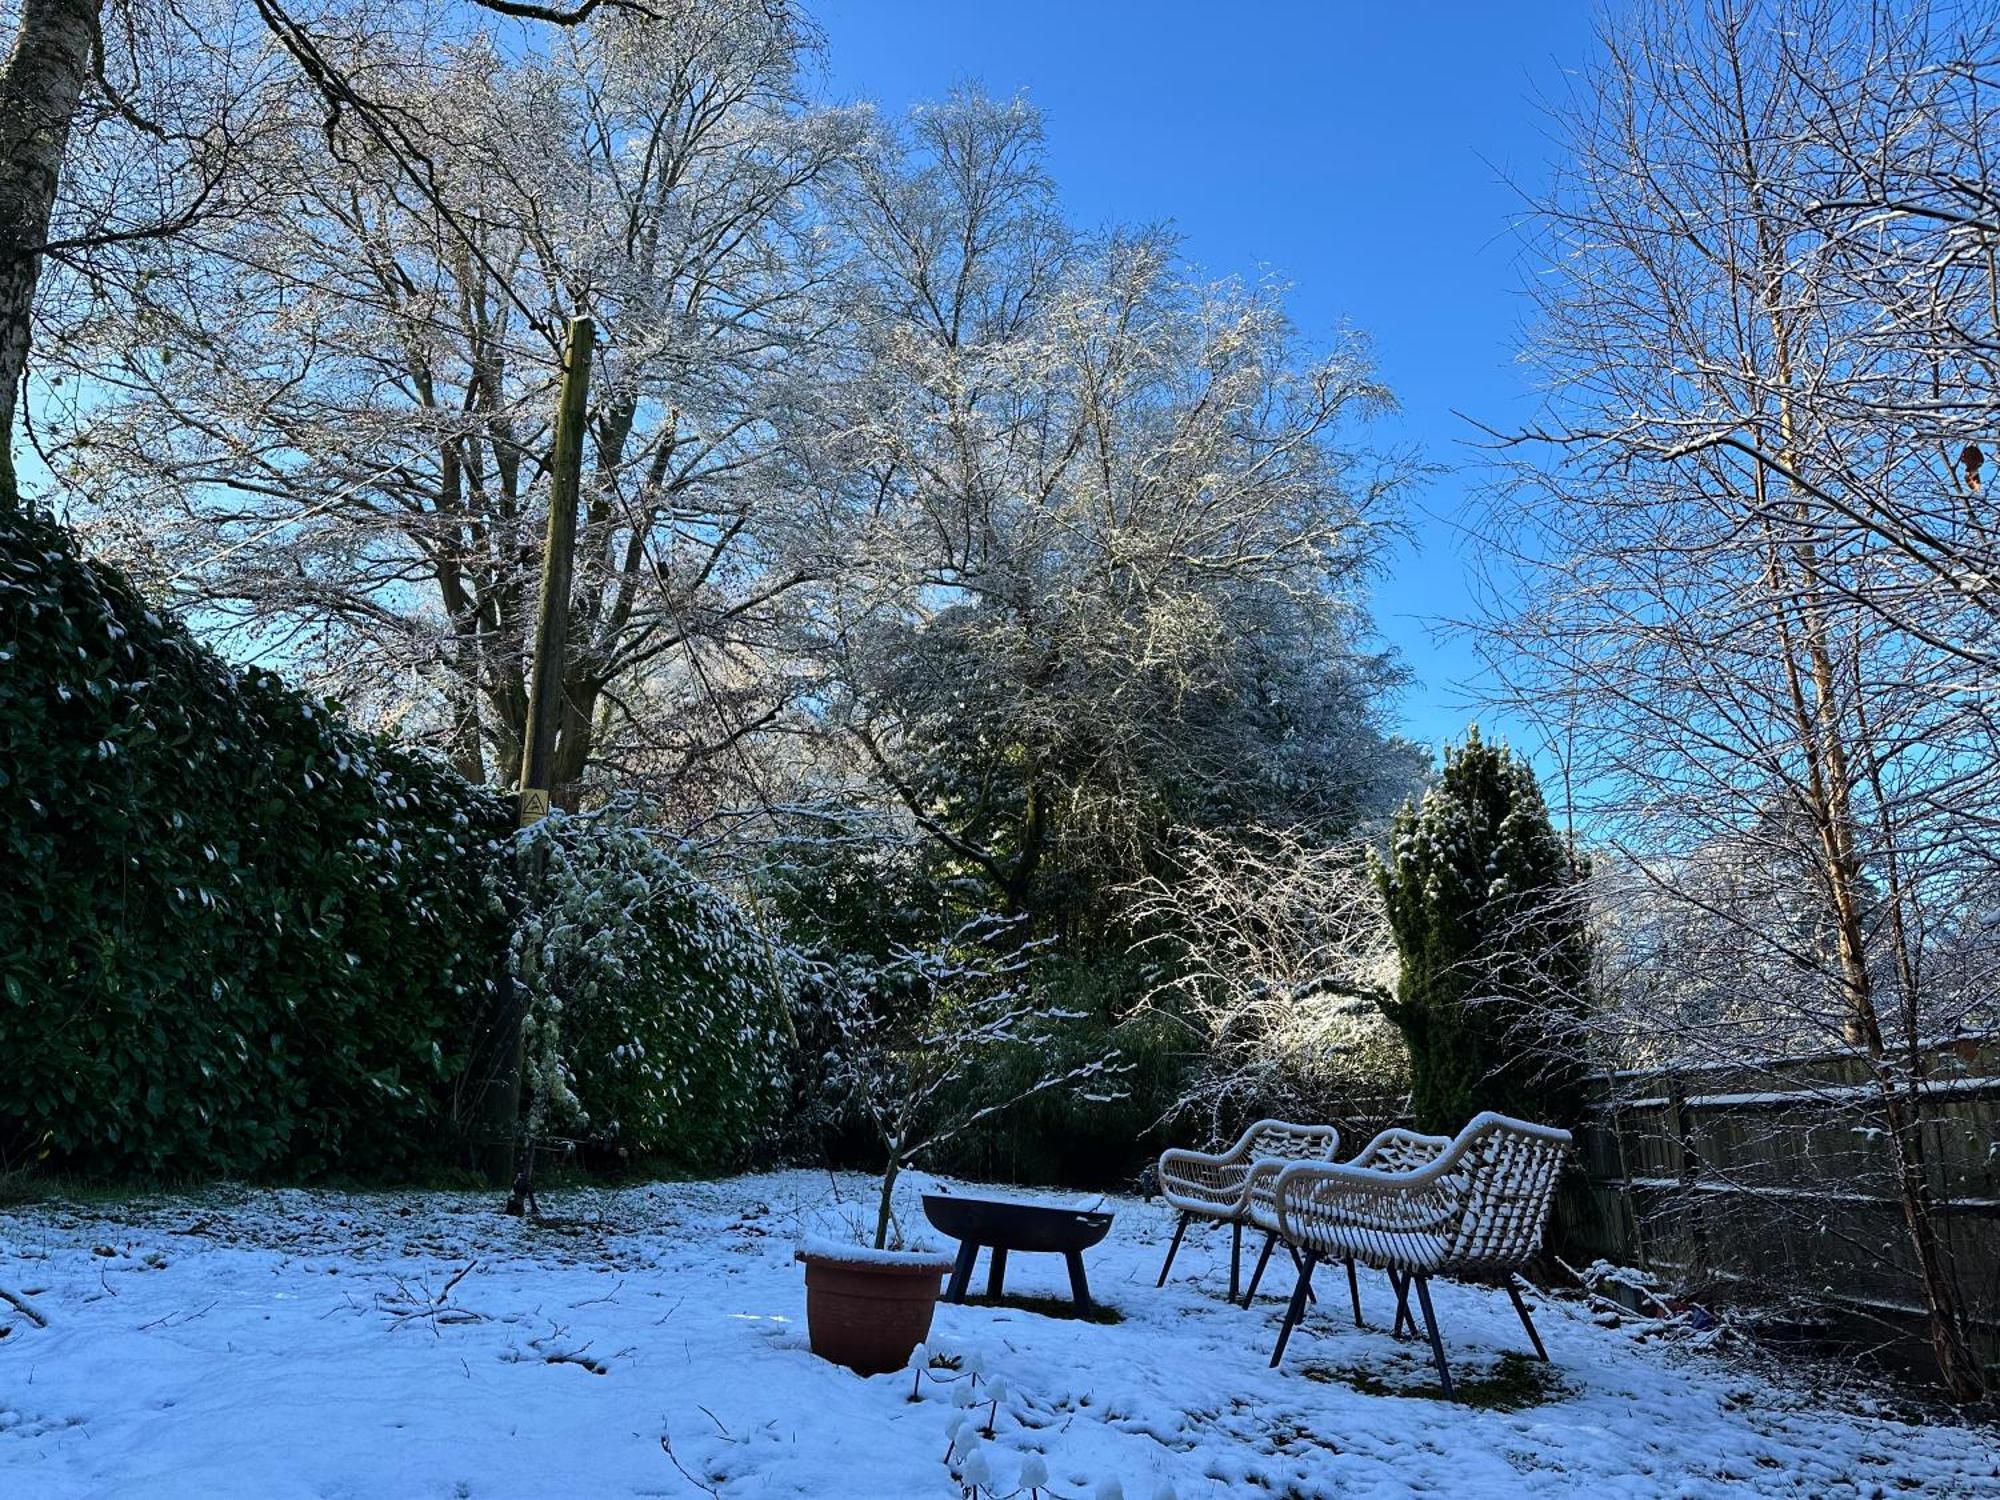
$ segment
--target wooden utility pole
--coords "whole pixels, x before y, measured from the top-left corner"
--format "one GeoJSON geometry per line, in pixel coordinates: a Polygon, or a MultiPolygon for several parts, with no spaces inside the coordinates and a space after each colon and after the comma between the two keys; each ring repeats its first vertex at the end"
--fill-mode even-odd
{"type": "MultiPolygon", "coordinates": [[[[564,662],[594,323],[588,316],[571,319],[554,431],[549,507],[519,787],[519,823],[526,828],[546,816],[550,808],[551,774],[563,708],[564,662]]],[[[517,1185],[514,1147],[520,1108],[523,1008],[518,992],[503,998],[492,1056],[493,1068],[484,1103],[484,1170],[495,1185],[517,1185]]],[[[541,873],[539,860],[523,872],[531,896],[541,873]]]]}
{"type": "Polygon", "coordinates": [[[528,720],[523,748],[519,822],[526,827],[546,815],[550,805],[551,773],[563,708],[564,665],[588,381],[594,337],[593,320],[580,316],[569,321],[567,354],[560,387],[553,448],[550,499],[539,606],[528,698],[528,720]]]}

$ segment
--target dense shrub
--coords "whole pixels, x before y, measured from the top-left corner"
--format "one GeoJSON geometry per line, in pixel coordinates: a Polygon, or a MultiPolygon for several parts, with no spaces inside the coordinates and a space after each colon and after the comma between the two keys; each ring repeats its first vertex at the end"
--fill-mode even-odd
{"type": "MultiPolygon", "coordinates": [[[[783,1149],[790,1158],[872,1170],[882,1167],[882,1145],[840,1075],[842,1009],[859,1007],[891,1030],[924,1019],[928,996],[906,956],[935,947],[942,933],[979,916],[988,892],[981,883],[956,877],[920,847],[874,837],[826,818],[773,845],[759,881],[765,907],[799,958],[792,1013],[799,1046],[783,1149]]],[[[928,1163],[943,1170],[1002,1181],[1099,1185],[1128,1180],[1161,1141],[1158,1121],[1183,1086],[1189,1065],[1187,1031],[1153,1017],[1125,1021],[1144,989],[1140,966],[1115,949],[1081,960],[1038,944],[1023,996],[1040,1012],[1034,1044],[1004,1043],[980,1049],[954,1088],[954,1107],[995,1112],[942,1143],[928,1163]],[[1009,1105],[1038,1081],[1116,1059],[1118,1072],[1079,1088],[1049,1088],[1009,1105]]]]}
{"type": "Polygon", "coordinates": [[[1065,1068],[1116,1052],[1126,1069],[1117,1077],[1118,1097],[1072,1092],[1046,1093],[981,1123],[954,1142],[939,1164],[967,1176],[1016,1182],[1104,1188],[1129,1183],[1167,1146],[1228,1141],[1260,1117],[1334,1121],[1356,1141],[1402,1117],[1401,1053],[1355,1055],[1328,1045],[1265,1049],[1256,1068],[1236,1068],[1226,1092],[1204,1087],[1205,1072],[1214,1062],[1214,1042],[1159,994],[1154,975],[1130,957],[1108,953],[1092,959],[1064,958],[1042,965],[1035,978],[1045,999],[1078,1015],[1052,1031],[1044,1047],[1002,1051],[971,1082],[973,1104],[1006,1097],[1037,1069],[1065,1068]]]}
{"type": "Polygon", "coordinates": [[[0,511],[0,1139],[0,1160],[41,1159],[77,1170],[222,1173],[403,1170],[440,1141],[464,1042],[491,996],[506,938],[492,874],[494,847],[507,825],[506,803],[427,761],[361,735],[263,670],[234,670],[140,600],[117,571],[80,559],[62,529],[31,514],[0,511]]]}
{"type": "Polygon", "coordinates": [[[921,990],[893,957],[898,948],[920,946],[949,924],[962,903],[909,845],[870,838],[834,817],[805,821],[771,846],[755,879],[761,905],[797,960],[789,996],[796,1049],[777,1150],[786,1159],[843,1168],[878,1169],[882,1158],[875,1130],[841,1075],[839,1013],[842,1007],[863,1002],[887,1020],[902,1017],[924,1002],[921,990]]]}
{"type": "Polygon", "coordinates": [[[601,1153],[700,1171],[738,1165],[776,1132],[789,1054],[785,1008],[791,968],[739,906],[694,871],[688,853],[640,827],[629,804],[618,802],[584,816],[553,815],[526,835],[527,901],[510,950],[510,971],[526,990],[525,1075],[529,1134],[574,1134],[601,1153]]]}
{"type": "Polygon", "coordinates": [[[1112,1088],[1046,1092],[983,1121],[953,1141],[936,1163],[946,1170],[990,1180],[1085,1187],[1126,1185],[1175,1138],[1175,1110],[1196,1064],[1194,1034],[1168,1014],[1139,1007],[1148,983],[1141,965],[1115,952],[1092,958],[1050,957],[1037,966],[1032,980],[1038,999],[1072,1016],[1051,1029],[1041,1046],[1000,1049],[969,1081],[972,1108],[1009,1097],[1040,1072],[1063,1071],[1116,1053],[1123,1069],[1112,1088]]]}

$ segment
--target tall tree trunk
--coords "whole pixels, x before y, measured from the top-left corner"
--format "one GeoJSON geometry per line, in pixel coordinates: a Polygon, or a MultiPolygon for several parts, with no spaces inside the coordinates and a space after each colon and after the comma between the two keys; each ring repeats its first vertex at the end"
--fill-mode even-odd
{"type": "MultiPolygon", "coordinates": [[[[552,763],[552,801],[567,810],[577,811],[581,779],[590,759],[596,737],[596,715],[601,685],[588,673],[576,673],[565,680],[563,705],[556,748],[552,763]]],[[[572,620],[572,629],[581,622],[572,620]]]]}
{"type": "Polygon", "coordinates": [[[34,293],[55,200],[68,136],[87,78],[101,0],[25,0],[19,32],[0,78],[0,506],[18,506],[21,497],[13,457],[15,417],[29,352],[34,293]]]}
{"type": "Polygon", "coordinates": [[[1987,1394],[1984,1372],[1970,1344],[1960,1292],[1952,1272],[1925,1161],[1922,1138],[1922,1095],[1912,1088],[1908,1098],[1896,1064],[1878,1046],[1871,1055],[1893,1153],[1899,1202],[1910,1239],[1927,1313],[1929,1339],[1942,1386],[1957,1400],[1974,1401],[1987,1394]]]}
{"type": "Polygon", "coordinates": [[[483,785],[485,778],[485,763],[481,738],[478,695],[476,689],[462,683],[447,696],[448,710],[452,716],[450,760],[453,767],[462,777],[475,785],[483,785]]]}
{"type": "MultiPolygon", "coordinates": [[[[1881,1091],[1898,1195],[1926,1312],[1929,1340],[1943,1387],[1957,1400],[1975,1401],[1985,1394],[1984,1374],[1969,1341],[1961,1291],[1953,1275],[1925,1163],[1920,1040],[1911,1028],[1904,1058],[1892,1059],[1885,1042],[1870,972],[1862,867],[1846,724],[1840,710],[1832,628],[1811,517],[1802,501],[1794,515],[1797,537],[1770,549],[1774,614],[1821,847],[1821,875],[1832,906],[1848,1043],[1866,1053],[1881,1091]],[[1802,654],[1812,690],[1808,698],[1798,662],[1802,654]]],[[[1793,330],[1786,294],[1787,261],[1763,199],[1761,171],[1747,129],[1742,138],[1743,162],[1755,218],[1763,310],[1773,344],[1778,448],[1787,475],[1803,474],[1806,462],[1792,403],[1796,382],[1793,330]]],[[[1760,511],[1769,517],[1768,474],[1760,469],[1755,479],[1760,511]]],[[[1738,119],[1747,119],[1738,70],[1738,119]]],[[[1865,766],[1873,750],[1856,734],[1865,766]]]]}

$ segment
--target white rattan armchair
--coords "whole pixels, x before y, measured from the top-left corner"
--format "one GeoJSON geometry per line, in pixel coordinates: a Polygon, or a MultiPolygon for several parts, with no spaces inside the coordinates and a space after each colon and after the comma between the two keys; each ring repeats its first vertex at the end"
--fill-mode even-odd
{"type": "Polygon", "coordinates": [[[1230,1300],[1238,1297],[1242,1228],[1248,1217],[1252,1180],[1260,1164],[1275,1163],[1281,1167],[1302,1163],[1331,1161],[1338,1149],[1339,1131],[1333,1126],[1262,1120],[1251,1126],[1227,1151],[1217,1154],[1174,1148],[1161,1154],[1157,1171],[1161,1195],[1180,1213],[1157,1284],[1163,1287],[1190,1221],[1198,1217],[1231,1225],[1230,1300]]]}
{"type": "MultiPolygon", "coordinates": [[[[1431,1163],[1452,1146],[1453,1138],[1393,1127],[1378,1133],[1346,1166],[1402,1173],[1431,1163]]],[[[1277,1179],[1292,1163],[1266,1161],[1254,1167],[1249,1181],[1247,1217],[1252,1227],[1264,1230],[1266,1237],[1242,1302],[1247,1309],[1252,1303],[1274,1249],[1280,1238],[1277,1210],[1277,1179]]],[[[1344,1256],[1355,1325],[1364,1327],[1354,1260],[1344,1256]]],[[[1296,1270],[1303,1270],[1300,1250],[1288,1244],[1296,1270]]]]}
{"type": "Polygon", "coordinates": [[[1304,1255],[1304,1265],[1272,1356],[1277,1366],[1293,1329],[1303,1317],[1313,1269],[1321,1259],[1356,1260],[1386,1271],[1398,1292],[1398,1329],[1407,1315],[1408,1290],[1415,1286],[1444,1393],[1449,1399],[1453,1389],[1427,1284],[1432,1275],[1504,1285],[1540,1359],[1547,1356],[1514,1279],[1540,1249],[1557,1182],[1572,1140],[1568,1132],[1487,1112],[1472,1120],[1432,1162],[1403,1172],[1353,1164],[1304,1164],[1282,1171],[1275,1182],[1275,1207],[1279,1236],[1304,1255]]]}

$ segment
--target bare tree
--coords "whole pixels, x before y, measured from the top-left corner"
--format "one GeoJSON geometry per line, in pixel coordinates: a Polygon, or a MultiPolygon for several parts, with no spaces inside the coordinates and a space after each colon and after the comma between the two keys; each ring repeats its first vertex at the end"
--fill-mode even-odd
{"type": "Polygon", "coordinates": [[[874,1249],[889,1246],[895,1187],[902,1172],[966,1131],[1039,1095],[1063,1089],[1103,1101],[1121,1096],[1120,1076],[1130,1069],[1115,1052],[1076,1064],[1040,1066],[998,1098],[975,1104],[971,1082],[980,1065],[1002,1049],[1034,1051],[1075,1015],[1035,992],[1028,976],[1035,950],[1009,922],[981,915],[921,947],[897,944],[886,967],[868,974],[849,964],[818,976],[830,998],[836,1040],[828,1083],[849,1095],[873,1128],[885,1158],[872,1234],[874,1249]],[[874,990],[902,990],[903,1004],[884,1008],[874,990]]]}
{"type": "Polygon", "coordinates": [[[634,719],[629,692],[663,656],[739,648],[812,565],[782,555],[761,513],[773,492],[785,386],[804,377],[824,311],[809,295],[822,272],[802,193],[848,149],[850,117],[806,110],[794,90],[807,36],[781,6],[701,0],[647,15],[613,12],[556,35],[548,52],[509,60],[485,33],[357,34],[332,58],[395,121],[400,143],[421,151],[427,192],[409,191],[407,162],[357,123],[336,127],[329,148],[317,99],[294,112],[265,169],[282,185],[255,218],[183,236],[122,303],[89,323],[61,354],[87,387],[54,436],[50,457],[75,490],[95,497],[78,519],[241,651],[279,654],[377,716],[438,737],[468,776],[516,779],[561,330],[571,313],[594,314],[603,339],[587,421],[589,446],[555,782],[574,785],[601,737],[634,719]]]}
{"type": "MultiPolygon", "coordinates": [[[[1982,593],[1960,571],[1982,542],[1961,527],[1949,549],[1912,541],[1955,478],[1934,430],[1882,416],[1885,393],[1910,412],[1935,392],[1934,373],[1883,335],[1882,259],[1832,206],[1867,201],[1880,159],[1855,146],[1854,79],[1881,98],[1901,78],[1941,134],[1956,105],[1925,83],[1959,48],[1923,6],[1854,9],[1810,0],[1764,6],[1659,0],[1604,37],[1604,58],[1562,113],[1568,162],[1539,214],[1550,268],[1531,351],[1553,394],[1513,486],[1480,523],[1497,576],[1485,641],[1514,705],[1574,751],[1568,770],[1580,822],[1659,892],[1726,925],[1798,977],[1758,1002],[1791,1011],[1779,1031],[1846,1046],[1868,1061],[1933,1349],[1948,1388],[1967,1397],[1982,1387],[1925,1160],[1924,1016],[1941,909],[1982,877],[1996,790],[1982,593]],[[1772,906],[1722,894],[1714,851],[1755,849],[1745,868],[1788,888],[1797,920],[1769,921],[1772,906]]],[[[1739,1022],[1693,1009],[1658,1017],[1709,1046],[1731,1045],[1739,1022]]]]}
{"type": "MultiPolygon", "coordinates": [[[[20,502],[13,446],[46,263],[53,258],[75,268],[96,250],[170,238],[214,217],[251,182],[240,169],[237,128],[244,105],[258,100],[261,81],[242,62],[288,58],[285,78],[323,101],[329,131],[345,117],[403,164],[407,185],[422,194],[432,189],[427,163],[400,128],[330,55],[323,37],[349,30],[359,7],[322,6],[303,19],[276,0],[21,0],[8,10],[12,43],[0,77],[0,505],[20,502]]],[[[658,14],[641,0],[581,0],[573,8],[521,0],[473,0],[474,10],[521,23],[576,24],[600,6],[658,14]]],[[[85,266],[85,283],[101,294],[103,268],[85,266]]],[[[402,11],[397,21],[423,32],[421,10],[402,11]]],[[[363,27],[383,19],[369,9],[363,27]]]]}
{"type": "Polygon", "coordinates": [[[0,76],[0,504],[18,505],[19,491],[13,453],[16,408],[28,360],[34,302],[71,128],[88,76],[98,21],[99,0],[22,0],[11,50],[0,76]]]}
{"type": "Polygon", "coordinates": [[[1395,986],[1396,958],[1381,897],[1368,870],[1365,838],[1329,841],[1312,829],[1189,830],[1176,830],[1161,870],[1135,883],[1125,917],[1140,935],[1137,950],[1158,960],[1161,978],[1148,1002],[1187,1026],[1200,1063],[1174,1110],[1204,1115],[1215,1138],[1225,1135],[1250,1110],[1301,1118],[1359,1119],[1407,1084],[1407,1057],[1380,1004],[1395,986]]]}

